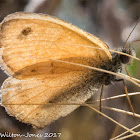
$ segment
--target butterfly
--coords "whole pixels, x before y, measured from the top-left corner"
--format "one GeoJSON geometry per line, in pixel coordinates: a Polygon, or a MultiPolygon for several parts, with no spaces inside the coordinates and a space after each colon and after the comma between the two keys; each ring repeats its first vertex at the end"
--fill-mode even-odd
{"type": "MultiPolygon", "coordinates": [[[[69,105],[69,103],[83,103],[89,99],[102,85],[109,85],[111,82],[116,80],[116,76],[119,71],[121,73],[122,65],[130,62],[129,54],[131,56],[133,52],[131,46],[126,49],[124,47],[121,51],[123,54],[111,53],[108,46],[101,40],[95,36],[88,33],[71,24],[51,16],[41,14],[17,12],[6,17],[0,25],[0,59],[1,67],[10,77],[3,83],[1,91],[2,97],[2,104],[5,108],[8,114],[15,117],[22,122],[30,124],[38,128],[43,128],[59,118],[69,114],[81,105],[76,104],[74,105],[69,105]],[[123,55],[125,53],[129,56],[123,55]]],[[[126,76],[130,81],[134,80],[129,78],[126,76]]]]}

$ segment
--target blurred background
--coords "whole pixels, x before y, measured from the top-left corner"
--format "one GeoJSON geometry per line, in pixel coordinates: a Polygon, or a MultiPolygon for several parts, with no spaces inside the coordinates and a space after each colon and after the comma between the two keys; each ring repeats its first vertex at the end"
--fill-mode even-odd
{"type": "MultiPolygon", "coordinates": [[[[82,29],[95,35],[108,44],[111,49],[122,47],[134,25],[137,21],[140,16],[140,0],[0,0],[0,20],[2,21],[5,16],[11,13],[19,11],[41,13],[52,15],[69,22],[77,26],[82,29]]],[[[124,131],[124,130],[112,122],[96,113],[92,110],[86,107],[81,107],[77,109],[69,115],[56,121],[47,127],[43,129],[35,129],[30,125],[24,124],[15,119],[15,118],[8,115],[3,107],[0,107],[0,133],[9,132],[19,134],[25,134],[28,132],[34,134],[43,134],[49,132],[55,133],[61,132],[61,136],[56,138],[39,138],[31,137],[26,139],[41,140],[53,139],[58,140],[107,140],[119,134],[124,131]]],[[[104,113],[121,123],[129,128],[133,127],[139,123],[140,123],[140,119],[120,113],[103,109],[103,113],[104,113]]],[[[116,96],[114,95],[124,94],[124,88],[122,82],[119,82],[104,88],[103,97],[116,96]]],[[[116,99],[102,102],[103,105],[113,107],[129,110],[129,106],[126,98],[116,99]]],[[[133,77],[140,78],[140,71],[139,73],[140,66],[138,61],[134,61],[132,65],[128,67],[129,71],[133,77]]],[[[140,94],[135,96],[131,97],[132,104],[136,113],[140,114],[140,94]]],[[[135,29],[129,40],[129,41],[140,40],[140,22],[135,29]]],[[[127,82],[128,92],[135,92],[139,91],[138,87],[126,81],[127,82]]],[[[138,57],[140,57],[140,43],[132,43],[135,49],[138,57]]],[[[1,71],[0,74],[0,84],[2,85],[3,82],[8,76],[1,71]]],[[[90,100],[95,100],[99,99],[100,89],[99,90],[90,100]]],[[[24,139],[26,138],[5,138],[3,139],[14,140],[24,139]]],[[[128,140],[138,140],[138,137],[133,137],[128,140]]],[[[98,106],[98,103],[95,104],[98,106]]]]}

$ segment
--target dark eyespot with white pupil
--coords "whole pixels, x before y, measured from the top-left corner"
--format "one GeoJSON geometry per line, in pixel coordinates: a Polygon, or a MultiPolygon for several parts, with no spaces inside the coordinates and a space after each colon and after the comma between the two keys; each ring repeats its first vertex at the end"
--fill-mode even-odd
{"type": "MultiPolygon", "coordinates": [[[[127,54],[134,56],[135,56],[135,52],[133,46],[129,46],[125,48],[121,48],[121,50],[120,51],[127,54]]],[[[130,57],[125,55],[120,55],[120,61],[124,64],[132,64],[130,63],[134,60],[130,57]]]]}

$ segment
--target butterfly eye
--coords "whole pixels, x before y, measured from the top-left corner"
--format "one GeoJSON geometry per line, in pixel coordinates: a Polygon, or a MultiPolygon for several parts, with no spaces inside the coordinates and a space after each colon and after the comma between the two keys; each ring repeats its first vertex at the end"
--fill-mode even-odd
{"type": "MultiPolygon", "coordinates": [[[[126,48],[122,48],[120,51],[127,54],[134,56],[136,56],[133,46],[129,46],[126,48]]],[[[120,59],[123,64],[131,64],[133,60],[133,59],[128,56],[124,55],[120,55],[120,59]]]]}

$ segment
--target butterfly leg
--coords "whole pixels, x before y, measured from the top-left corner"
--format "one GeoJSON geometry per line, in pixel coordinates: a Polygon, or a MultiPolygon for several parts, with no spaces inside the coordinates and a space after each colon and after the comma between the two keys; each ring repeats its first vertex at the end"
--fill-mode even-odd
{"type": "Polygon", "coordinates": [[[126,65],[124,66],[125,68],[125,70],[128,76],[132,77],[128,71],[126,65]]]}
{"type": "Polygon", "coordinates": [[[104,77],[101,89],[100,98],[100,102],[99,109],[100,107],[100,112],[102,112],[101,104],[102,105],[101,103],[103,92],[105,80],[105,77],[104,77]]]}
{"type": "Polygon", "coordinates": [[[116,79],[114,80],[118,82],[119,81],[123,81],[124,89],[125,89],[126,97],[130,106],[131,110],[133,113],[134,116],[135,114],[135,113],[132,105],[129,97],[128,94],[127,86],[126,85],[124,79],[116,79]]]}

